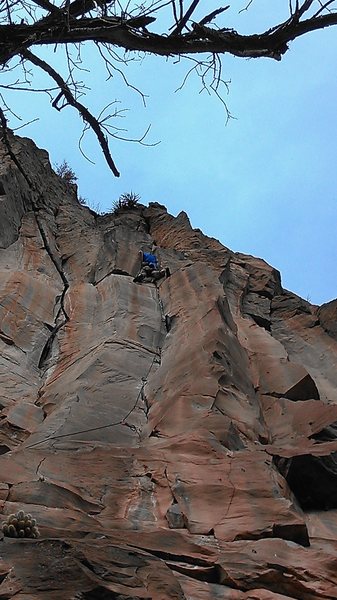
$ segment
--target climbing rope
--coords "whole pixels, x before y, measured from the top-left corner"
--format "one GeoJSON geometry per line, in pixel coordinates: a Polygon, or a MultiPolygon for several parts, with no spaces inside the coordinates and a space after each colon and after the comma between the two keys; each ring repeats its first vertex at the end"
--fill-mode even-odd
{"type": "MultiPolygon", "coordinates": [[[[79,430],[67,434],[51,435],[41,440],[25,447],[28,449],[32,448],[51,440],[63,439],[71,436],[103,430],[112,427],[120,425],[126,425],[131,428],[135,427],[127,424],[126,421],[130,415],[136,408],[140,398],[142,398],[144,389],[155,362],[159,357],[159,364],[161,360],[161,347],[157,345],[157,351],[153,358],[145,377],[142,377],[142,384],[133,405],[125,416],[121,420],[101,426],[79,430]]],[[[160,335],[162,332],[162,323],[165,323],[165,317],[163,304],[159,292],[159,287],[155,284],[157,299],[161,318],[160,335]]]]}
{"type": "MultiPolygon", "coordinates": [[[[157,359],[161,360],[161,348],[159,345],[157,348],[157,353],[155,354],[145,377],[142,378],[142,384],[140,389],[137,395],[135,402],[131,408],[125,416],[121,420],[104,425],[92,428],[84,429],[76,431],[66,434],[52,435],[45,438],[44,439],[29,445],[25,447],[28,449],[44,443],[51,440],[61,439],[72,436],[84,433],[88,433],[105,429],[115,426],[120,425],[126,425],[126,420],[130,415],[136,408],[139,400],[142,396],[146,383],[152,370],[154,364],[157,359]]],[[[156,285],[157,300],[160,311],[161,317],[161,324],[165,319],[164,310],[158,287],[156,285]]]]}
{"type": "Polygon", "coordinates": [[[44,443],[50,440],[54,440],[68,437],[84,433],[87,433],[100,430],[119,425],[126,425],[126,420],[135,409],[142,394],[148,378],[155,362],[158,357],[160,358],[161,349],[158,346],[157,352],[154,356],[146,376],[142,378],[142,385],[139,391],[134,404],[125,416],[120,421],[114,422],[101,426],[80,430],[76,431],[66,434],[52,435],[45,438],[44,439],[24,447],[28,449],[44,443]]]}

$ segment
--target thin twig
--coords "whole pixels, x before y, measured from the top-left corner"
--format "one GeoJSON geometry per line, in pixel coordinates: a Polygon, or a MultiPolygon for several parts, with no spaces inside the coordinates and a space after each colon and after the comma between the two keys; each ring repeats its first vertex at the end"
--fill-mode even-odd
{"type": "Polygon", "coordinates": [[[316,18],[318,16],[326,9],[329,11],[327,12],[331,12],[329,8],[327,7],[335,2],[335,0],[329,0],[324,4],[319,0],[320,8],[313,16],[312,18],[316,18]]]}
{"type": "MultiPolygon", "coordinates": [[[[105,44],[98,45],[100,44],[96,43],[96,46],[100,55],[105,63],[106,68],[109,75],[109,78],[113,76],[110,70],[111,69],[117,72],[122,78],[126,86],[132,89],[136,92],[141,96],[144,107],[146,107],[146,95],[138,88],[129,82],[123,71],[114,65],[113,62],[106,57],[101,47],[106,48],[105,44]]],[[[108,53],[109,52],[110,48],[107,48],[108,53]]],[[[121,61],[125,63],[128,61],[121,61]]]]}
{"type": "MultiPolygon", "coordinates": [[[[93,116],[85,106],[76,100],[69,87],[60,75],[47,63],[28,50],[22,50],[21,55],[40,68],[48,74],[58,85],[61,91],[61,95],[63,95],[69,105],[73,106],[90,126],[94,132],[99,142],[108,165],[111,170],[116,177],[121,176],[112,158],[109,148],[107,140],[103,133],[100,125],[96,118],[93,116]]],[[[53,101],[54,108],[59,109],[57,101],[53,101]]],[[[56,100],[60,100],[58,96],[56,100]]]]}
{"type": "Polygon", "coordinates": [[[41,8],[55,15],[55,14],[59,14],[61,13],[60,9],[50,2],[48,1],[50,0],[33,0],[34,3],[41,8]]]}
{"type": "Polygon", "coordinates": [[[186,25],[187,21],[189,20],[200,1],[201,0],[193,0],[189,8],[186,12],[184,16],[182,17],[178,23],[177,27],[172,31],[171,36],[179,35],[183,29],[186,25]]]}
{"type": "Polygon", "coordinates": [[[13,133],[14,132],[18,131],[27,126],[35,122],[39,121],[39,118],[35,118],[19,126],[12,129],[13,133]]]}
{"type": "Polygon", "coordinates": [[[315,0],[305,0],[303,3],[303,5],[299,7],[296,11],[294,15],[295,20],[299,20],[302,15],[309,10],[314,1],[315,0]]]}
{"type": "Polygon", "coordinates": [[[239,10],[239,14],[245,11],[247,11],[253,2],[255,0],[249,0],[248,4],[243,8],[239,10]]]}
{"type": "Polygon", "coordinates": [[[219,8],[213,11],[204,17],[198,24],[201,25],[205,25],[210,22],[217,16],[230,8],[230,5],[227,5],[227,6],[219,8]]]}

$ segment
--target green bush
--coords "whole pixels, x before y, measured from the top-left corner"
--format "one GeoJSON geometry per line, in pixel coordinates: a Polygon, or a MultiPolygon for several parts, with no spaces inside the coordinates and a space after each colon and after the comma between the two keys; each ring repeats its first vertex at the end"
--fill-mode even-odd
{"type": "Polygon", "coordinates": [[[55,166],[55,171],[57,175],[63,179],[66,183],[71,184],[75,184],[78,178],[73,170],[65,160],[60,164],[55,166]]]}
{"type": "Polygon", "coordinates": [[[112,213],[117,214],[122,211],[125,210],[137,207],[138,203],[140,199],[140,196],[131,191],[132,192],[122,194],[119,199],[114,202],[112,206],[112,213]]]}

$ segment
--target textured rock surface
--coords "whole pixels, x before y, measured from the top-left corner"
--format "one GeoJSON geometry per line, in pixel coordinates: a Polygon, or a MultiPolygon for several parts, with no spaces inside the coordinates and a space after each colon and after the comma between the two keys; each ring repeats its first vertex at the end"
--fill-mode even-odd
{"type": "Polygon", "coordinates": [[[0,348],[1,352],[0,507],[3,520],[20,509],[35,516],[42,536],[37,540],[3,538],[0,542],[0,598],[23,600],[108,600],[112,599],[195,600],[312,600],[337,598],[337,349],[334,302],[318,308],[282,288],[279,273],[262,260],[231,251],[192,227],[185,212],[173,218],[159,203],[102,217],[77,203],[76,193],[51,171],[45,151],[37,150],[31,141],[10,136],[0,145],[0,348]],[[154,242],[162,265],[169,266],[172,276],[158,284],[134,284],[139,248],[150,250],[154,242]]]}

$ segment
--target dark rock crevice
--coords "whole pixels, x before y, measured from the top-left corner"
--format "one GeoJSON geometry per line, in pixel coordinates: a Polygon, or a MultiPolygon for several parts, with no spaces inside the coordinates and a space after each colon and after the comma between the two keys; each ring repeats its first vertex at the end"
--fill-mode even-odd
{"type": "Polygon", "coordinates": [[[259,294],[253,293],[247,293],[244,297],[242,303],[242,310],[243,314],[251,317],[255,322],[258,326],[263,327],[266,331],[270,332],[271,330],[270,310],[271,305],[271,301],[269,297],[264,295],[260,292],[259,294]]]}
{"type": "Polygon", "coordinates": [[[64,271],[59,257],[56,258],[48,240],[40,215],[40,210],[38,206],[38,201],[35,197],[42,199],[42,192],[37,191],[33,182],[13,150],[8,134],[7,129],[3,127],[2,131],[3,135],[3,139],[9,155],[11,159],[25,180],[31,193],[30,199],[36,222],[39,231],[42,239],[43,245],[63,284],[63,289],[60,300],[60,307],[55,319],[55,324],[42,350],[38,364],[39,369],[43,368],[51,352],[54,340],[61,328],[70,320],[65,308],[65,297],[69,287],[69,283],[64,271]]]}
{"type": "Polygon", "coordinates": [[[110,590],[101,586],[95,586],[91,591],[82,592],[81,596],[78,596],[78,600],[151,600],[151,597],[146,598],[142,596],[141,598],[138,596],[132,596],[131,599],[129,595],[127,596],[110,590]]]}
{"type": "Polygon", "coordinates": [[[291,490],[303,511],[325,511],[337,508],[337,452],[333,452],[327,456],[314,456],[311,454],[303,454],[287,459],[275,456],[274,459],[275,464],[280,472],[285,478],[291,490]]]}
{"type": "Polygon", "coordinates": [[[1,329],[0,332],[0,338],[6,345],[10,346],[14,346],[24,354],[26,354],[26,351],[22,348],[16,344],[14,340],[4,332],[1,329]]]}
{"type": "Polygon", "coordinates": [[[132,276],[128,272],[122,269],[116,268],[114,268],[106,274],[100,279],[95,280],[94,285],[98,285],[100,283],[109,276],[117,274],[117,275],[132,276]]]}
{"type": "Polygon", "coordinates": [[[39,210],[33,202],[33,208],[38,228],[46,251],[63,283],[63,289],[59,300],[60,306],[56,315],[54,326],[42,350],[38,364],[38,368],[42,369],[45,365],[48,359],[51,354],[54,341],[60,329],[64,327],[69,320],[69,317],[65,308],[65,297],[70,285],[62,265],[60,257],[56,258],[52,249],[48,241],[48,238],[39,215],[39,210]]]}
{"type": "Polygon", "coordinates": [[[315,457],[311,455],[306,455],[293,457],[290,462],[286,479],[297,500],[304,511],[313,510],[327,510],[337,508],[337,454],[336,452],[327,457],[315,457]]]}
{"type": "MultiPolygon", "coordinates": [[[[172,569],[187,575],[201,581],[206,581],[210,583],[219,583],[217,576],[217,569],[215,564],[210,560],[206,560],[181,554],[175,554],[159,550],[149,549],[147,547],[146,552],[151,555],[162,560],[172,569]]],[[[143,550],[141,546],[136,547],[143,550]]]]}
{"type": "Polygon", "coordinates": [[[38,368],[41,369],[45,368],[46,363],[52,352],[53,345],[56,337],[61,328],[63,328],[69,320],[69,317],[65,309],[64,305],[66,293],[69,287],[69,284],[63,289],[60,301],[60,307],[57,313],[54,326],[42,350],[38,364],[38,368]]]}
{"type": "Polygon", "coordinates": [[[310,542],[306,525],[304,524],[274,524],[270,530],[259,534],[251,534],[243,533],[236,536],[234,541],[254,541],[274,539],[278,539],[293,542],[303,547],[310,547],[310,542]]]}

